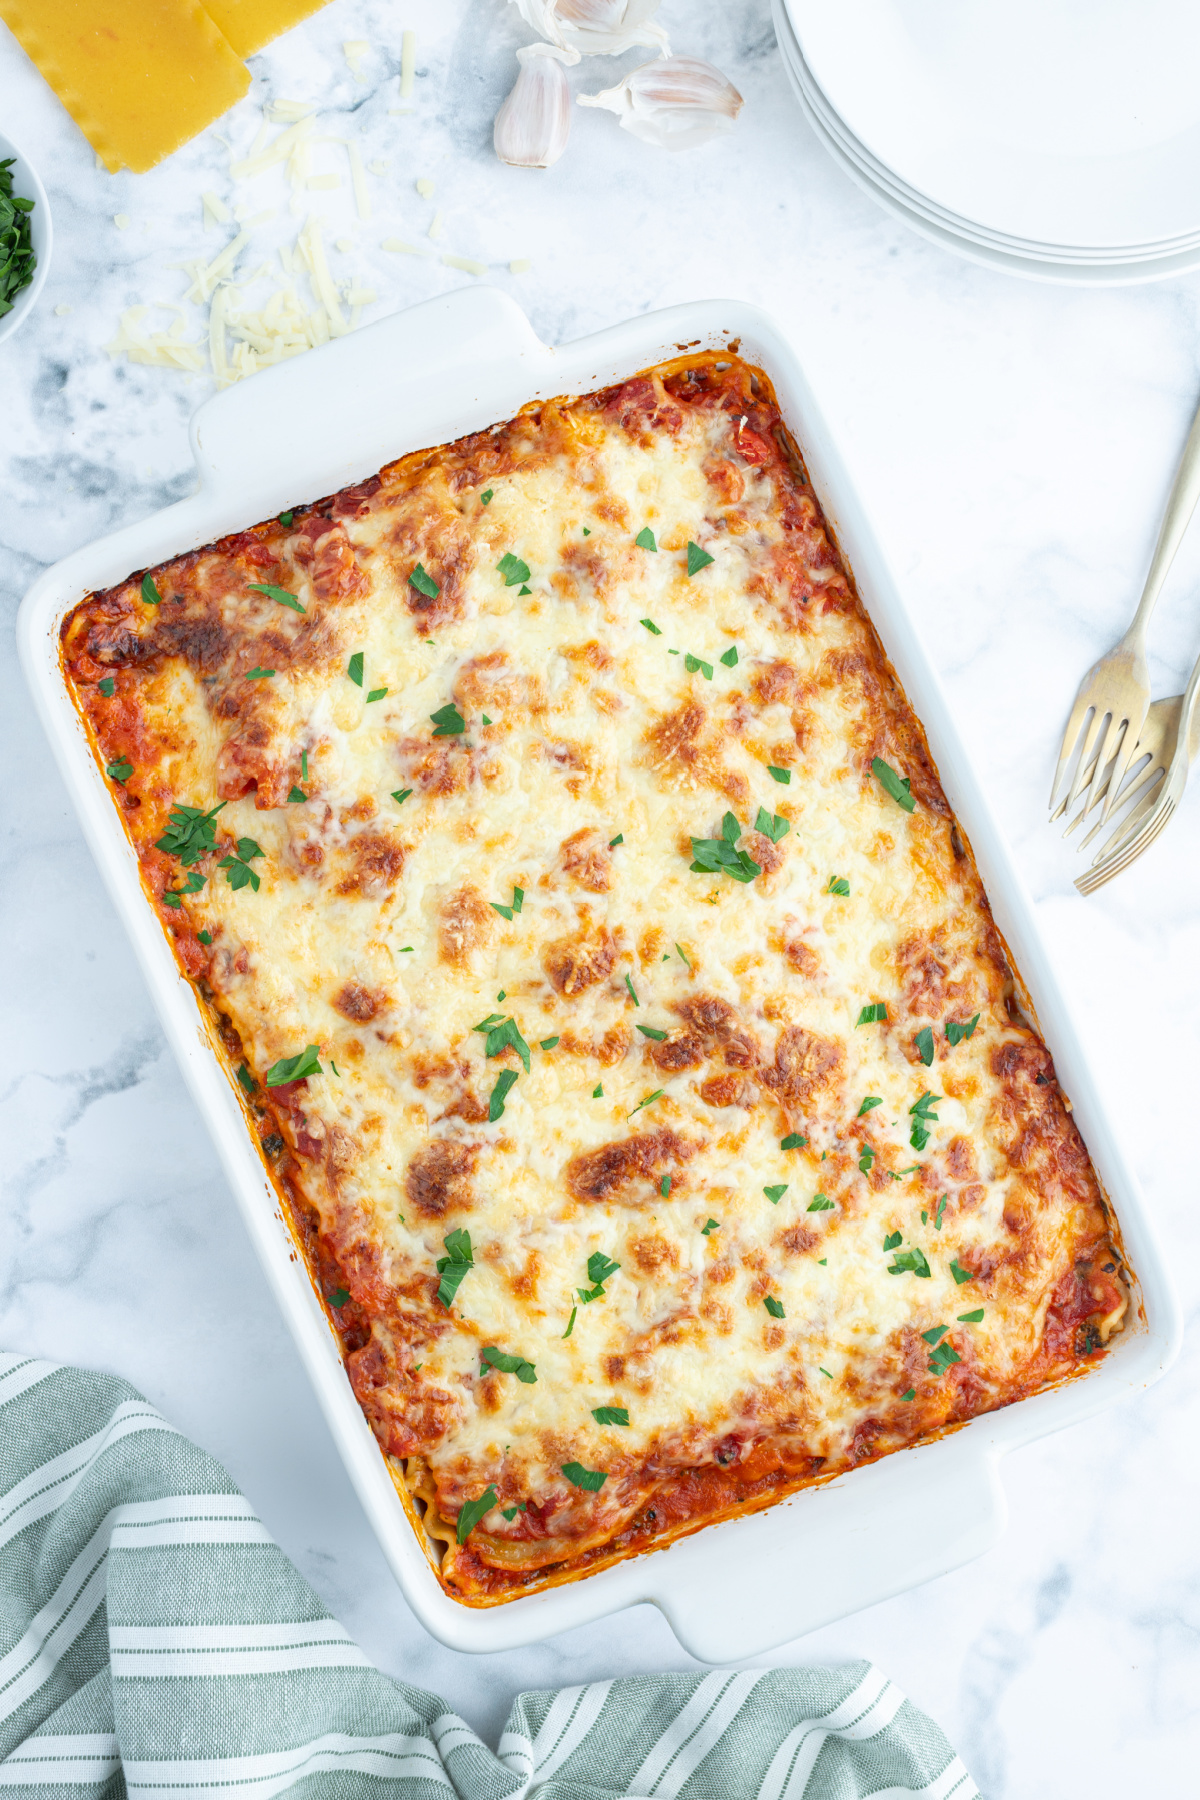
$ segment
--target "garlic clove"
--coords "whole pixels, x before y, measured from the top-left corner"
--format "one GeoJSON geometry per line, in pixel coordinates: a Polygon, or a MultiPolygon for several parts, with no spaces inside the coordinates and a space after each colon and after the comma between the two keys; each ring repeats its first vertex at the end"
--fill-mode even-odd
{"type": "Polygon", "coordinates": [[[663,27],[652,22],[661,0],[510,0],[518,9],[523,20],[549,42],[578,55],[605,54],[616,55],[640,46],[658,49],[664,55],[669,55],[669,43],[663,27]]]}
{"type": "Polygon", "coordinates": [[[579,105],[608,109],[618,116],[621,127],[645,141],[667,149],[678,150],[693,147],[730,130],[743,104],[742,97],[718,69],[703,60],[685,57],[666,57],[641,65],[615,87],[595,94],[578,96],[579,105]]]}
{"type": "Polygon", "coordinates": [[[497,113],[494,125],[494,147],[500,161],[515,167],[547,168],[557,161],[566,147],[570,130],[570,91],[563,65],[579,60],[577,54],[548,43],[536,43],[517,50],[520,67],[517,81],[497,113]]]}

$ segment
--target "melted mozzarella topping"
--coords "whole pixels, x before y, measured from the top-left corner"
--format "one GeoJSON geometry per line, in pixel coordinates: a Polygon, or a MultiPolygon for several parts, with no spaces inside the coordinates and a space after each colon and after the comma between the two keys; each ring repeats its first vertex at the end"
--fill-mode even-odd
{"type": "Polygon", "coordinates": [[[447,1518],[493,1483],[500,1496],[477,1537],[484,1562],[538,1542],[604,1538],[670,1474],[780,1442],[784,1467],[829,1469],[1011,1397],[1066,1366],[1046,1359],[1046,1313],[1076,1264],[1106,1234],[1097,1188],[1039,1042],[1011,1006],[1012,982],[970,855],[957,836],[921,737],[830,547],[814,504],[779,454],[760,406],[758,437],[730,405],[675,402],[657,379],[627,401],[542,408],[472,448],[407,460],[354,510],[273,531],[276,561],[264,575],[221,548],[160,572],[157,616],[125,589],[130,625],[156,648],[127,674],[158,760],[130,778],[148,858],[179,886],[180,866],[148,850],[172,800],[209,809],[223,792],[218,849],[252,838],[259,885],[234,888],[209,857],[203,889],[167,918],[212,935],[206,975],[256,1077],[315,1043],[323,1071],[284,1095],[291,1185],[315,1212],[357,1325],[350,1369],[385,1449],[425,1457],[447,1518]],[[748,882],[694,869],[692,842],[726,830],[761,872],[748,882]],[[463,1230],[474,1258],[449,1307],[438,1301],[436,1264],[463,1230]],[[530,1052],[487,1055],[487,1017],[513,1020],[530,1052]],[[906,812],[871,770],[876,757],[911,781],[916,807],[906,812]],[[485,1346],[533,1364],[536,1381],[480,1366],[485,1346]],[[441,590],[423,615],[408,578],[419,560],[441,590]],[[256,577],[293,592],[304,615],[248,589],[256,577]],[[562,1473],[568,1463],[607,1475],[594,1496],[562,1473]],[[502,1071],[517,1076],[494,1120],[488,1105],[502,1071]],[[595,1253],[617,1266],[593,1299],[595,1253]],[[979,1016],[971,1036],[952,1046],[945,1028],[979,1016]],[[627,1427],[595,1421],[603,1407],[625,1408],[627,1427]],[[453,703],[462,733],[434,735],[453,703]],[[713,559],[689,576],[690,544],[713,559]]]}

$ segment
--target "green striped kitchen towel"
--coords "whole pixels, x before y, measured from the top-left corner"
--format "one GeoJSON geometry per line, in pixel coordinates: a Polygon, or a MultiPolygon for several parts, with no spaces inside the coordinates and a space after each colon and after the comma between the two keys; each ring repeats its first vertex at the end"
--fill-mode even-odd
{"type": "Polygon", "coordinates": [[[847,1800],[863,1796],[971,1800],[979,1791],[937,1727],[870,1665],[641,1677],[518,1696],[495,1753],[438,1698],[376,1671],[283,1555],[221,1467],[179,1434],[128,1385],[105,1375],[0,1353],[0,1790],[0,1800],[120,1800],[120,1796],[294,1796],[296,1800],[634,1800],[847,1800]]]}

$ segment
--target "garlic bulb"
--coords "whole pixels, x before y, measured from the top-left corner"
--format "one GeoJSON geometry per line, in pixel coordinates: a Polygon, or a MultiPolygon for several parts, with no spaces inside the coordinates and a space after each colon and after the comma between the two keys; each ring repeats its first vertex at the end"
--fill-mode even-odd
{"type": "Polygon", "coordinates": [[[685,57],[665,57],[639,66],[616,87],[594,94],[578,96],[579,105],[604,108],[616,114],[622,127],[649,143],[673,150],[691,148],[731,129],[744,100],[718,69],[703,60],[685,57]]]}
{"type": "Polygon", "coordinates": [[[520,69],[516,83],[498,111],[494,125],[494,146],[499,160],[516,167],[547,168],[559,159],[566,147],[570,129],[570,91],[563,65],[577,60],[577,56],[551,44],[536,43],[517,50],[520,69]]]}
{"type": "Polygon", "coordinates": [[[524,22],[557,47],[573,52],[572,62],[580,55],[601,54],[617,55],[640,45],[656,49],[669,56],[669,43],[663,27],[651,22],[661,0],[509,0],[517,6],[524,22]]]}

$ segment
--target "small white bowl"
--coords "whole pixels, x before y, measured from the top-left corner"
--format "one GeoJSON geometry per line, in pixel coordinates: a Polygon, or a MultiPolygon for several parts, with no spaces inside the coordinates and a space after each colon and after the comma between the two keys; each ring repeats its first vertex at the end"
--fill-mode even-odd
{"type": "Polygon", "coordinates": [[[13,195],[32,199],[35,203],[31,217],[31,232],[36,261],[33,279],[17,298],[11,311],[0,317],[0,344],[12,337],[33,310],[46,278],[50,260],[53,237],[51,217],[46,193],[33,165],[12,140],[0,131],[0,161],[12,158],[13,195]]]}

